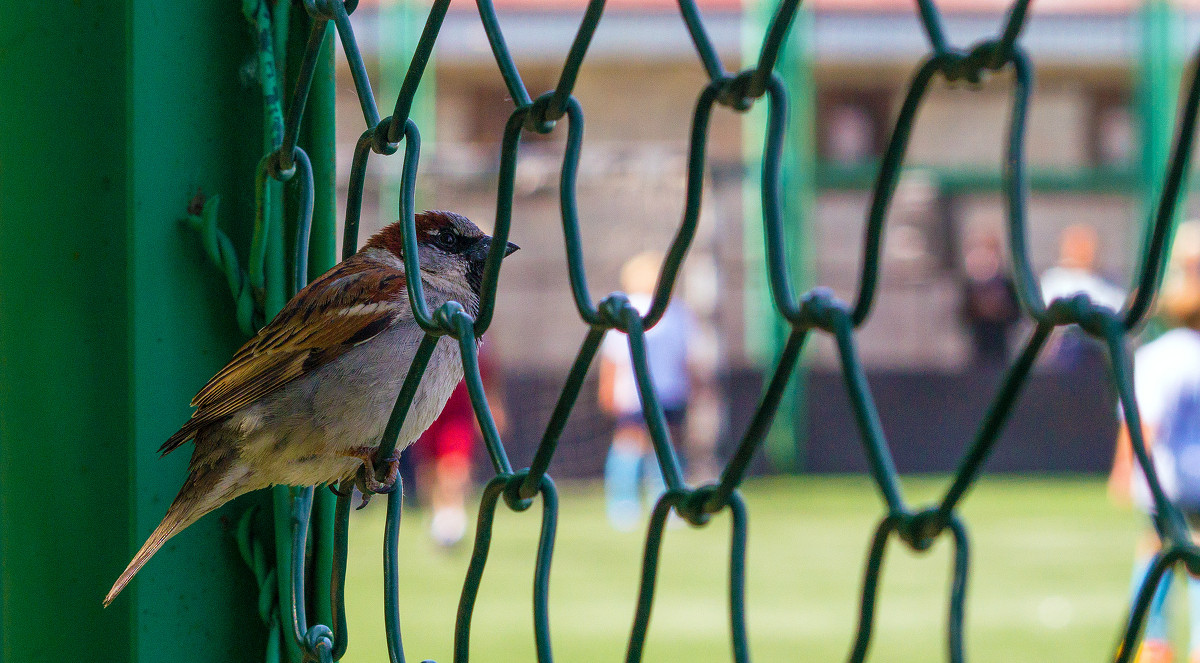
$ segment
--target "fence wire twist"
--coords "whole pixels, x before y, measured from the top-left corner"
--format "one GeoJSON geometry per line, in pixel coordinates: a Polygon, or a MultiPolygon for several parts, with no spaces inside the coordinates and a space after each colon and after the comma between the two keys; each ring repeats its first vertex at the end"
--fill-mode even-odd
{"type": "MultiPolygon", "coordinates": [[[[1104,344],[1137,461],[1146,475],[1157,511],[1155,526],[1164,544],[1135,597],[1113,658],[1125,663],[1133,656],[1156,585],[1178,562],[1200,574],[1200,549],[1192,544],[1180,512],[1166,499],[1146,449],[1133,389],[1127,336],[1145,319],[1162,278],[1174,219],[1183,195],[1200,102],[1200,67],[1192,76],[1161,195],[1145,228],[1140,262],[1126,303],[1119,312],[1092,302],[1085,294],[1044,302],[1030,262],[1026,236],[1028,189],[1024,142],[1034,71],[1019,42],[1030,1],[1016,0],[996,36],[962,49],[950,45],[935,0],[918,0],[918,14],[931,46],[910,85],[879,169],[866,222],[861,279],[852,305],[819,286],[796,298],[785,255],[780,183],[789,91],[775,70],[800,0],[782,0],[771,17],[756,64],[738,73],[724,70],[694,0],[678,0],[679,10],[709,80],[699,94],[692,122],[684,213],[660,272],[651,307],[642,317],[621,292],[594,302],[587,286],[575,191],[585,113],[572,91],[606,1],[590,0],[555,89],[532,99],[508,50],[491,0],[476,0],[495,61],[515,104],[502,138],[494,241],[484,274],[479,314],[473,318],[453,301],[430,312],[418,278],[407,281],[414,314],[426,333],[404,382],[376,458],[388,458],[434,347],[441,341],[459,344],[467,387],[496,475],[484,488],[473,552],[462,592],[455,632],[454,661],[467,662],[473,608],[488,557],[494,515],[501,501],[512,511],[526,511],[541,497],[541,532],[535,565],[533,625],[538,661],[553,661],[547,600],[557,517],[557,493],[547,470],[584,380],[605,334],[614,329],[626,333],[648,429],[667,487],[653,511],[643,557],[639,595],[625,660],[640,662],[653,604],[658,560],[668,514],[673,510],[693,526],[704,526],[713,515],[728,508],[732,516],[729,587],[730,638],[735,661],[749,661],[744,605],[747,511],[738,490],[751,459],[767,433],[809,334],[819,332],[833,336],[871,473],[886,509],[871,542],[862,587],[859,624],[849,660],[864,661],[870,644],[878,586],[889,541],[895,537],[914,551],[925,551],[947,531],[955,549],[946,642],[950,661],[964,661],[963,622],[969,557],[968,534],[956,508],[977,479],[1042,348],[1054,327],[1075,324],[1104,344]],[[867,320],[875,299],[886,218],[914,123],[932,79],[974,82],[1000,70],[1011,70],[1014,80],[1003,176],[1010,254],[1021,307],[1036,327],[1008,370],[942,499],[917,509],[906,502],[855,343],[855,330],[867,320]],[[644,333],[663,316],[699,221],[709,119],[716,104],[744,112],[764,98],[768,110],[761,173],[761,198],[771,300],[791,330],[765,390],[735,452],[716,484],[687,486],[649,373],[644,333]],[[561,214],[572,295],[587,330],[530,467],[513,471],[489,409],[480,375],[475,340],[491,325],[503,251],[510,231],[516,167],[522,133],[552,133],[565,118],[567,139],[560,181],[561,214]]],[[[302,0],[312,25],[286,114],[279,101],[276,67],[283,54],[272,43],[287,38],[287,1],[245,0],[259,49],[258,74],[263,87],[268,149],[256,171],[256,225],[246,274],[240,270],[230,242],[216,227],[216,201],[193,210],[190,223],[201,232],[209,257],[227,273],[243,329],[251,331],[273,310],[264,281],[265,253],[273,209],[282,209],[277,182],[295,181],[298,191],[292,293],[304,285],[314,190],[311,164],[296,141],[321,47],[332,22],[346,55],[366,126],[356,145],[350,175],[343,258],[355,253],[367,162],[370,154],[393,155],[404,145],[399,214],[404,233],[406,270],[418,273],[413,209],[421,132],[409,115],[450,2],[434,0],[391,115],[381,120],[349,19],[357,0],[302,0]]],[[[330,581],[330,624],[308,625],[305,553],[314,491],[310,488],[277,495],[277,558],[288,573],[275,572],[245,518],[239,528],[243,556],[252,564],[261,587],[260,614],[277,630],[281,604],[292,635],[286,647],[307,660],[338,661],[349,643],[342,591],[346,569],[349,491],[339,493],[334,514],[332,559],[311,574],[330,581]]],[[[397,545],[401,511],[401,490],[388,494],[384,547],[386,632],[390,661],[404,661],[400,628],[397,545]]],[[[268,646],[268,658],[279,656],[277,641],[268,646]]]]}

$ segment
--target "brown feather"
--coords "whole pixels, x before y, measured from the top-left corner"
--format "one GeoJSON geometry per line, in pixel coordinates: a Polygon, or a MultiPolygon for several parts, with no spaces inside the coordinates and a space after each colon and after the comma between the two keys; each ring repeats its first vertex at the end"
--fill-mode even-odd
{"type": "Polygon", "coordinates": [[[400,312],[407,283],[403,273],[359,252],[310,284],[294,297],[276,317],[243,346],[227,364],[193,398],[192,405],[198,408],[189,421],[160,447],[160,453],[169,453],[207,426],[218,424],[236,411],[253,403],[290,382],[316,370],[357,345],[369,340],[386,329],[400,312]]]}
{"type": "Polygon", "coordinates": [[[243,482],[232,482],[222,488],[222,481],[232,465],[232,457],[224,451],[224,447],[219,441],[208,438],[201,432],[190,465],[189,476],[161,522],[150,535],[107,594],[102,604],[107,607],[145,564],[168,540],[204,515],[237,496],[244,493],[251,487],[243,482]]]}
{"type": "MultiPolygon", "coordinates": [[[[264,469],[259,459],[240,457],[248,430],[230,428],[225,422],[246,407],[259,403],[294,381],[321,369],[362,343],[369,342],[394,325],[402,315],[411,320],[406,297],[407,284],[402,265],[396,261],[403,255],[403,238],[399,224],[391,224],[372,237],[360,252],[344,261],[299,292],[272,321],[251,338],[191,401],[197,409],[190,420],[159,449],[165,454],[194,437],[196,441],[186,482],[165,516],[105,597],[106,606],[166,541],[200,517],[241,494],[275,483],[322,480],[325,472],[282,475],[264,469]]],[[[454,286],[448,279],[465,277],[469,286],[472,272],[464,272],[462,245],[441,235],[448,226],[459,237],[479,239],[485,235],[466,218],[449,212],[424,212],[416,218],[417,243],[435,248],[428,257],[422,249],[422,262],[427,278],[454,286]],[[458,262],[447,274],[441,273],[453,255],[458,262]]],[[[273,444],[286,443],[288,427],[281,430],[263,425],[264,435],[282,435],[273,444]]],[[[264,446],[272,443],[270,436],[255,439],[264,446]]],[[[348,463],[341,461],[336,472],[345,472],[348,463]]],[[[470,266],[478,268],[476,256],[470,266]]]]}
{"type": "MultiPolygon", "coordinates": [[[[424,211],[414,215],[414,224],[417,242],[422,244],[430,235],[436,235],[440,230],[449,226],[454,226],[456,220],[471,223],[464,217],[447,211],[424,211]]],[[[378,248],[388,250],[399,258],[404,256],[403,233],[400,222],[395,222],[385,227],[369,239],[365,246],[367,248],[378,248]]]]}

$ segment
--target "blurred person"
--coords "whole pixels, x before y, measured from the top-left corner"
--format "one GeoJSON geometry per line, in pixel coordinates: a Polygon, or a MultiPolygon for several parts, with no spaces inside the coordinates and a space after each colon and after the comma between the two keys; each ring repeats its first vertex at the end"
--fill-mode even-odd
{"type": "MultiPolygon", "coordinates": [[[[1044,301],[1048,304],[1054,300],[1082,293],[1088,295],[1094,303],[1117,310],[1123,306],[1125,293],[1098,273],[1096,269],[1096,259],[1099,243],[1098,233],[1094,227],[1084,224],[1076,224],[1067,227],[1060,233],[1059,257],[1057,265],[1044,272],[1041,278],[1041,290],[1044,301]]],[[[1048,351],[1051,364],[1064,370],[1074,370],[1103,361],[1101,347],[1076,326],[1072,325],[1057,332],[1048,351]]]]}
{"type": "MultiPolygon", "coordinates": [[[[1182,511],[1195,539],[1200,540],[1200,419],[1200,228],[1195,221],[1180,225],[1167,276],[1159,300],[1159,310],[1166,320],[1179,326],[1137,350],[1134,359],[1134,386],[1147,450],[1153,449],[1152,461],[1165,493],[1182,511]]],[[[1128,427],[1122,422],[1108,488],[1111,496],[1119,503],[1136,505],[1138,509],[1153,517],[1154,506],[1145,476],[1135,462],[1128,427]]],[[[1170,663],[1174,655],[1168,638],[1169,596],[1174,574],[1168,571],[1155,591],[1147,616],[1144,638],[1135,663],[1170,663]]],[[[1161,544],[1149,518],[1136,547],[1130,590],[1136,595],[1161,544]]],[[[1200,579],[1188,576],[1190,663],[1200,663],[1200,579]]]]}
{"type": "Polygon", "coordinates": [[[1007,362],[1009,355],[1009,334],[1020,317],[1020,310],[1014,283],[1003,268],[1001,239],[995,232],[978,233],[969,241],[964,258],[965,275],[962,298],[962,317],[968,328],[972,343],[974,364],[978,366],[1000,366],[1007,362]]]}
{"type": "MultiPolygon", "coordinates": [[[[601,348],[599,403],[602,410],[616,418],[616,428],[605,466],[606,511],[610,524],[617,530],[628,531],[637,527],[643,512],[640,491],[644,483],[646,501],[652,503],[664,490],[662,475],[646,428],[626,335],[614,331],[607,335],[601,348]]],[[[647,362],[653,383],[674,441],[682,440],[690,394],[689,365],[689,348],[695,325],[690,311],[678,298],[674,298],[657,324],[645,333],[647,362]]],[[[621,283],[632,305],[643,315],[649,310],[663,255],[646,251],[626,261],[621,271],[621,283]]]]}
{"type": "Polygon", "coordinates": [[[1175,232],[1172,244],[1170,258],[1166,267],[1159,295],[1159,308],[1169,318],[1179,319],[1180,315],[1195,308],[1200,308],[1200,220],[1192,219],[1179,224],[1175,232]]]}
{"type": "MultiPolygon", "coordinates": [[[[475,450],[483,440],[465,382],[461,380],[452,393],[440,415],[413,446],[416,454],[417,470],[425,497],[431,509],[429,525],[431,538],[439,547],[450,548],[459,543],[465,535],[467,526],[466,497],[472,485],[472,468],[475,461],[475,450]]],[[[506,427],[506,414],[502,396],[489,353],[481,346],[479,355],[480,371],[489,405],[498,430],[502,433],[506,427]]]]}

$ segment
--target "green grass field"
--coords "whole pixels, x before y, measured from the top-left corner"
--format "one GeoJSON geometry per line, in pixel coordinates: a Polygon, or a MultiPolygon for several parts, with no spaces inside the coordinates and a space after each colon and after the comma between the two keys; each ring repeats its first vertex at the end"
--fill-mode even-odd
{"type": "MultiPolygon", "coordinates": [[[[968,659],[975,663],[1108,661],[1126,613],[1132,546],[1142,522],[1136,514],[1109,505],[1100,478],[989,478],[968,494],[962,512],[972,538],[966,614],[968,659]]],[[[823,478],[755,479],[743,490],[750,512],[747,599],[751,655],[761,661],[837,661],[846,659],[854,632],[866,549],[882,510],[876,491],[863,477],[823,478]]],[[[551,629],[556,660],[570,662],[621,661],[633,616],[644,534],[615,533],[606,526],[598,484],[560,484],[561,509],[550,591],[551,629]]],[[[703,530],[681,526],[668,531],[645,661],[730,661],[727,607],[729,518],[724,514],[703,530]]],[[[897,663],[946,660],[945,630],[951,545],[945,537],[928,554],[915,555],[894,541],[885,565],[870,660],[897,663]]],[[[534,661],[531,609],[531,584],[540,507],[516,515],[501,506],[494,540],[472,627],[472,660],[494,663],[534,661]]],[[[426,534],[425,512],[407,512],[401,528],[401,617],[407,660],[451,662],[454,619],[470,546],[446,552],[436,549],[426,534]]],[[[347,606],[351,632],[347,663],[387,661],[383,632],[381,540],[384,512],[382,499],[352,518],[347,606]]],[[[908,501],[923,505],[942,489],[944,478],[920,478],[905,481],[908,501]]]]}

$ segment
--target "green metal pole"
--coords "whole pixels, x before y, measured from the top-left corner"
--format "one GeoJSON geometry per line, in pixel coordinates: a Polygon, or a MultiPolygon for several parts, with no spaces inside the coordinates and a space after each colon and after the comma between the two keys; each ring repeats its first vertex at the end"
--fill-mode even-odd
{"type": "Polygon", "coordinates": [[[78,658],[119,661],[261,660],[263,640],[252,582],[227,531],[224,516],[239,513],[246,501],[205,518],[167,544],[109,610],[100,608],[104,593],[173,499],[185,476],[187,451],[159,459],[154,451],[189,415],[189,398],[234,351],[240,341],[225,282],[197,248],[195,236],[179,222],[197,188],[222,195],[222,224],[240,238],[248,233],[253,202],[245,174],[254,172],[260,128],[246,111],[256,107],[255,90],[243,88],[237,74],[250,47],[237,3],[80,2],[26,2],[6,13],[20,17],[22,39],[9,40],[0,51],[0,114],[9,124],[0,134],[0,434],[0,659],[30,663],[78,658]]]}
{"type": "MultiPolygon", "coordinates": [[[[790,110],[787,145],[785,149],[783,179],[785,232],[790,250],[791,277],[799,292],[814,284],[813,261],[813,222],[816,198],[816,174],[815,119],[816,99],[812,50],[814,27],[812,9],[805,4],[797,13],[794,25],[779,64],[780,73],[788,85],[790,110]]],[[[794,458],[791,467],[798,471],[806,467],[807,418],[807,365],[802,356],[783,402],[794,404],[794,415],[790,420],[794,427],[792,434],[794,458]]],[[[777,324],[776,329],[776,346],[781,352],[791,330],[777,324]]],[[[787,458],[780,452],[781,460],[787,458]]]]}
{"type": "MultiPolygon", "coordinates": [[[[1135,107],[1140,121],[1141,145],[1136,192],[1140,195],[1143,223],[1152,223],[1165,181],[1174,128],[1175,108],[1181,73],[1181,64],[1177,55],[1179,32],[1176,13],[1168,0],[1144,0],[1141,10],[1141,54],[1135,107]]],[[[1164,321],[1156,317],[1150,320],[1144,332],[1145,338],[1152,338],[1167,330],[1164,321]]],[[[1143,224],[1131,224],[1131,243],[1141,241],[1146,235],[1143,224]]],[[[1182,216],[1176,212],[1167,244],[1173,241],[1174,229],[1182,216]]],[[[1149,247],[1143,243],[1139,254],[1144,254],[1149,247]]]]}
{"type": "MultiPolygon", "coordinates": [[[[394,105],[423,28],[427,10],[424,5],[413,0],[385,0],[380,7],[378,42],[380,78],[378,87],[380,107],[389,112],[394,105]]],[[[410,115],[420,128],[422,151],[427,154],[434,150],[436,137],[435,108],[437,56],[431,59],[413,103],[410,115]]],[[[397,221],[402,160],[397,156],[382,159],[379,192],[379,225],[385,225],[397,221]]],[[[417,194],[419,210],[424,193],[419,187],[417,194]]]]}
{"type": "MultiPolygon", "coordinates": [[[[287,607],[290,594],[291,528],[292,489],[287,486],[275,486],[270,489],[270,495],[274,544],[276,596],[281,627],[277,634],[282,641],[278,647],[280,663],[301,663],[302,653],[289,627],[290,614],[287,607]]],[[[288,283],[285,279],[283,244],[280,239],[286,226],[282,219],[287,208],[286,199],[281,195],[283,185],[268,177],[265,185],[270,197],[264,214],[270,227],[264,267],[266,277],[264,282],[263,305],[264,320],[270,320],[281,310],[287,300],[288,283]]],[[[284,105],[282,112],[285,118],[288,112],[286,105],[295,86],[295,74],[287,66],[287,62],[295,63],[297,59],[289,56],[303,52],[300,45],[307,30],[306,14],[298,11],[293,15],[288,0],[281,0],[275,6],[289,6],[287,25],[274,22],[277,57],[277,73],[282,85],[279,93],[284,105]]],[[[265,131],[260,140],[260,154],[275,150],[275,143],[265,131]]],[[[277,663],[271,659],[266,663],[277,663]]]]}
{"type": "MultiPolygon", "coordinates": [[[[776,68],[788,87],[789,121],[783,168],[783,209],[791,279],[797,292],[802,292],[813,283],[811,232],[813,210],[815,202],[815,149],[814,145],[815,99],[811,49],[813,29],[812,11],[805,7],[800,7],[776,68]]],[[[743,141],[748,173],[743,193],[745,216],[743,236],[746,270],[746,345],[760,365],[771,367],[785,345],[790,331],[773,310],[766,274],[761,202],[759,194],[764,122],[763,101],[747,117],[743,141]]],[[[767,436],[764,447],[774,466],[787,472],[803,470],[806,437],[805,402],[806,370],[802,361],[788,386],[780,413],[767,436]]],[[[763,2],[756,9],[756,21],[747,21],[746,58],[751,62],[757,58],[760,40],[775,4],[763,2]]]]}
{"type": "MultiPolygon", "coordinates": [[[[331,30],[327,35],[310,92],[306,113],[306,151],[312,162],[315,188],[308,271],[310,281],[337,264],[336,173],[335,96],[334,34],[331,30]]],[[[312,613],[315,623],[330,625],[334,622],[329,594],[332,563],[335,496],[327,490],[317,490],[315,494],[312,520],[315,569],[313,587],[315,603],[312,613]]]]}
{"type": "Polygon", "coordinates": [[[1155,204],[1162,185],[1171,144],[1179,76],[1179,68],[1175,57],[1176,31],[1172,26],[1173,10],[1168,0],[1144,0],[1141,13],[1142,33],[1142,49],[1140,85],[1137,91],[1142,133],[1141,160],[1146,206],[1148,210],[1155,204]]]}
{"type": "MultiPolygon", "coordinates": [[[[307,266],[296,268],[305,269],[310,280],[325,272],[337,262],[336,237],[336,142],[334,122],[335,72],[333,53],[336,32],[331,28],[326,31],[305,107],[301,145],[309,156],[313,169],[314,205],[307,266]]],[[[300,663],[303,653],[286,625],[290,617],[286,612],[291,590],[290,573],[292,556],[312,553],[314,565],[307,587],[311,593],[299,600],[307,601],[310,624],[332,624],[333,619],[329,594],[332,557],[334,502],[332,494],[324,490],[314,492],[308,551],[292,550],[292,501],[297,489],[277,485],[271,492],[274,516],[276,579],[285,626],[281,631],[283,660],[300,663]]],[[[295,239],[295,222],[299,212],[292,195],[284,195],[271,210],[279,219],[271,234],[273,238],[287,238],[287,242],[268,245],[265,317],[272,319],[288,300],[292,275],[287,267],[295,239]]],[[[290,65],[282,75],[284,104],[290,103],[312,20],[302,11],[291,11],[285,36],[277,31],[277,40],[284,45],[284,58],[290,65]]],[[[291,192],[295,184],[291,182],[279,187],[281,191],[291,192]]],[[[265,151],[274,150],[274,143],[267,140],[265,151]]]]}

